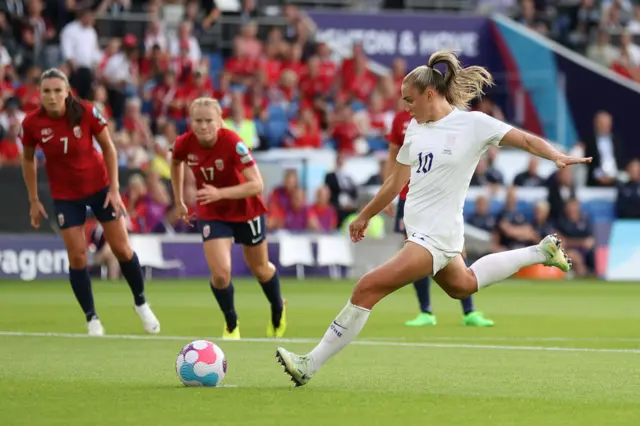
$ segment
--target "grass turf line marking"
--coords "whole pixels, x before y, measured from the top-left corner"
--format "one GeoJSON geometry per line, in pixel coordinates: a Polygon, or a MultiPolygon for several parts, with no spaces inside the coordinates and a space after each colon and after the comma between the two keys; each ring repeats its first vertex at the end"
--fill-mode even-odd
{"type": "MultiPolygon", "coordinates": [[[[410,342],[391,341],[355,340],[350,344],[365,346],[382,346],[422,348],[445,348],[501,350],[545,351],[554,352],[576,352],[599,353],[617,353],[640,354],[640,349],[591,348],[556,347],[536,346],[520,346],[473,344],[410,342]]],[[[100,337],[93,337],[86,334],[72,333],[0,331],[0,336],[15,337],[37,337],[70,338],[110,339],[131,340],[188,341],[203,339],[209,339],[213,341],[221,341],[222,339],[209,337],[177,336],[120,335],[114,334],[100,337]]],[[[235,342],[258,343],[317,343],[320,339],[302,338],[285,338],[281,339],[261,338],[243,338],[237,341],[223,340],[224,344],[235,342]]]]}

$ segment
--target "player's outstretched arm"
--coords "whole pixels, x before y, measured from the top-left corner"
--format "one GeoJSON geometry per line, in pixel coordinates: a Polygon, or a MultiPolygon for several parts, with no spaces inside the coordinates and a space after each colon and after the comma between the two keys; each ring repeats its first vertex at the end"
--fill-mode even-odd
{"type": "Polygon", "coordinates": [[[170,164],[170,173],[172,188],[176,205],[176,214],[180,220],[191,226],[191,223],[187,207],[184,202],[183,194],[184,182],[184,164],[182,160],[173,157],[170,164]]]}
{"type": "Polygon", "coordinates": [[[356,242],[361,241],[364,237],[369,220],[387,207],[400,192],[410,179],[411,169],[410,165],[405,165],[396,161],[393,170],[380,189],[374,197],[358,215],[354,221],[349,226],[349,230],[352,241],[356,242]]]}
{"type": "Polygon", "coordinates": [[[34,228],[39,228],[41,215],[46,218],[47,216],[45,209],[39,200],[37,182],[37,165],[35,159],[35,152],[36,148],[34,146],[24,145],[23,147],[22,166],[22,170],[25,183],[28,192],[30,204],[30,213],[31,223],[34,228]]]}
{"type": "Polygon", "coordinates": [[[543,139],[518,129],[514,128],[505,134],[500,143],[501,146],[509,146],[519,148],[539,157],[547,159],[554,162],[558,168],[563,168],[569,165],[589,163],[593,160],[591,157],[584,158],[567,156],[554,148],[543,139]]]}

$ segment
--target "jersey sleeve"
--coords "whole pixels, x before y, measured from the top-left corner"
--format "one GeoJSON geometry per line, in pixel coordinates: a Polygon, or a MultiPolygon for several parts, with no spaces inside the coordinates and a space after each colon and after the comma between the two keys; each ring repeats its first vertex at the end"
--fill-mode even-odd
{"type": "Polygon", "coordinates": [[[234,167],[240,172],[256,164],[254,159],[249,148],[240,137],[235,132],[229,131],[229,142],[234,152],[232,153],[234,167]]]}
{"type": "Polygon", "coordinates": [[[172,154],[172,158],[181,161],[185,161],[187,156],[186,149],[186,144],[185,137],[186,136],[182,135],[177,137],[174,143],[171,147],[170,150],[172,154]]]}
{"type": "Polygon", "coordinates": [[[23,146],[36,147],[41,142],[36,138],[31,130],[33,127],[33,123],[26,120],[23,120],[22,124],[20,129],[19,138],[23,146]]]}
{"type": "Polygon", "coordinates": [[[494,146],[498,146],[504,135],[510,131],[513,127],[510,125],[481,112],[472,112],[474,117],[475,131],[479,141],[484,146],[489,145],[494,146]]]}
{"type": "Polygon", "coordinates": [[[92,134],[95,136],[99,135],[102,131],[107,125],[107,121],[98,107],[92,104],[86,104],[85,107],[90,109],[91,111],[89,115],[89,121],[91,129],[92,134]]]}

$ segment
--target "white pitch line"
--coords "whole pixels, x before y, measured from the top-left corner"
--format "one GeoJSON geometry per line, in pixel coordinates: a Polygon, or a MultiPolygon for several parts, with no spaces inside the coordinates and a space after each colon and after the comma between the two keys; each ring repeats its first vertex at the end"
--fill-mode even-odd
{"type": "Polygon", "coordinates": [[[470,336],[466,337],[460,336],[431,336],[429,337],[421,337],[409,339],[405,337],[371,337],[366,339],[373,341],[410,341],[440,341],[462,341],[466,342],[473,341],[501,341],[514,342],[518,341],[551,342],[619,342],[640,343],[640,337],[575,337],[534,337],[498,336],[494,337],[490,336],[470,336]]]}
{"type": "MultiPolygon", "coordinates": [[[[536,346],[521,346],[451,343],[434,343],[389,341],[355,340],[350,344],[366,346],[380,346],[424,348],[441,348],[506,350],[565,352],[608,353],[621,353],[640,354],[640,349],[591,348],[556,347],[536,346]]],[[[92,337],[87,334],[65,333],[28,332],[0,331],[0,336],[25,337],[83,338],[102,339],[175,341],[188,341],[202,339],[209,339],[213,341],[222,340],[217,338],[188,336],[170,336],[162,335],[158,336],[138,335],[106,335],[102,337],[92,337]]],[[[243,338],[237,341],[229,340],[224,341],[225,345],[232,342],[265,343],[317,343],[320,339],[302,338],[287,338],[281,339],[259,338],[243,338]]]]}

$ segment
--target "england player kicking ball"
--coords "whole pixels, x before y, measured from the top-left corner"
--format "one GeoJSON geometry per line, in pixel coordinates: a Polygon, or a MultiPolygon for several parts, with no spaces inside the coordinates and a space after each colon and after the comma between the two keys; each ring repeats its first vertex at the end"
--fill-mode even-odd
{"type": "Polygon", "coordinates": [[[260,195],[263,191],[263,181],[259,170],[249,150],[237,133],[223,127],[220,104],[213,98],[199,98],[192,103],[189,111],[192,130],[178,137],[172,150],[171,179],[179,217],[190,225],[188,210],[183,200],[184,174],[184,162],[189,167],[195,176],[197,187],[197,222],[203,241],[204,252],[211,274],[210,287],[225,318],[225,324],[222,339],[240,339],[240,329],[234,302],[234,288],[231,279],[231,247],[234,242],[241,244],[248,267],[259,282],[271,306],[271,314],[267,329],[267,337],[282,337],[286,329],[285,303],[281,295],[279,275],[274,265],[269,261],[267,249],[265,215],[267,210],[260,195]]]}
{"type": "Polygon", "coordinates": [[[558,168],[590,162],[592,158],[573,158],[560,153],[542,139],[519,130],[480,112],[467,112],[455,108],[465,106],[475,97],[482,94],[483,86],[492,84],[493,78],[485,68],[474,66],[463,68],[452,51],[434,52],[426,66],[417,67],[405,77],[402,87],[402,96],[413,118],[407,129],[404,143],[400,149],[391,175],[373,199],[350,225],[351,241],[358,242],[364,238],[369,220],[387,206],[410,180],[404,219],[408,237],[404,247],[390,260],[361,277],[346,305],[334,320],[317,346],[306,355],[298,355],[281,348],[277,348],[276,357],[297,386],[305,385],[322,366],[355,338],[363,328],[373,307],[383,298],[409,283],[431,275],[448,295],[457,299],[466,298],[479,290],[506,279],[523,267],[540,264],[556,267],[566,272],[570,270],[571,264],[555,235],[547,235],[538,245],[485,256],[467,268],[461,256],[464,240],[463,206],[473,172],[481,156],[491,146],[513,146],[554,162],[558,168]],[[447,66],[444,74],[434,67],[439,64],[447,66]]]}

